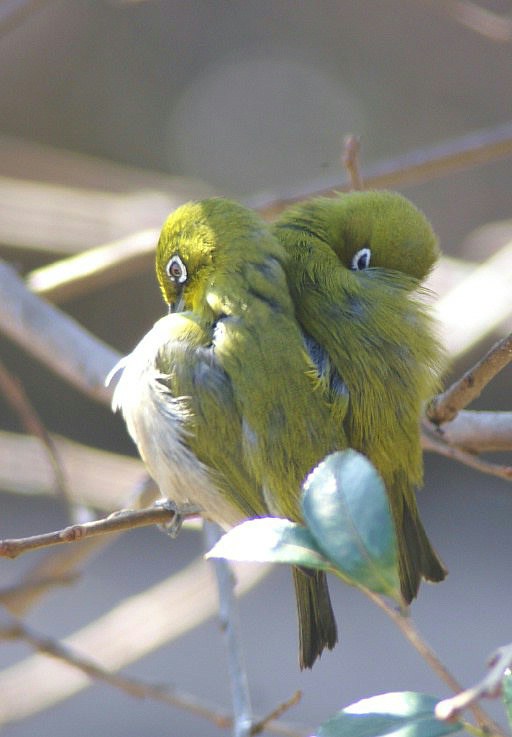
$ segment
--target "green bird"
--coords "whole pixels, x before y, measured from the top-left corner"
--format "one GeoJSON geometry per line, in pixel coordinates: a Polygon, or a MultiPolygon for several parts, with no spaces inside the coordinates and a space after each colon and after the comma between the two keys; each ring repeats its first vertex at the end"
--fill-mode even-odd
{"type": "MultiPolygon", "coordinates": [[[[347,446],[340,407],[334,415],[331,400],[323,391],[314,359],[310,356],[297,320],[286,277],[288,255],[258,215],[238,204],[221,198],[183,205],[171,215],[163,226],[156,253],[156,271],[162,294],[173,312],[157,322],[129,356],[120,362],[121,375],[113,396],[113,409],[121,409],[130,434],[163,496],[178,505],[197,504],[203,516],[227,528],[247,518],[272,515],[301,522],[300,491],[302,479],[329,453],[347,446]]],[[[299,660],[301,667],[310,667],[325,647],[332,649],[337,641],[337,630],[324,573],[293,568],[299,627],[299,660]]]]}
{"type": "Polygon", "coordinates": [[[443,356],[421,288],[421,283],[431,270],[439,255],[437,240],[427,219],[412,203],[397,193],[382,191],[344,193],[334,198],[319,198],[288,208],[274,225],[273,231],[289,256],[286,266],[288,285],[309,352],[318,369],[326,400],[338,407],[348,446],[366,454],[381,474],[387,490],[397,535],[400,584],[403,597],[408,604],[416,595],[422,578],[436,582],[445,579],[446,570],[430,544],[419,516],[414,489],[422,484],[423,468],[419,423],[423,405],[438,389],[443,356]]]}

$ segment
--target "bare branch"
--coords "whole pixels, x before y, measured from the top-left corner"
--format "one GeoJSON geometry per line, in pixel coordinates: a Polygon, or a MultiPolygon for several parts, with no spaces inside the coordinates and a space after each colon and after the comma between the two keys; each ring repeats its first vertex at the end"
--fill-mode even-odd
{"type": "MultiPolygon", "coordinates": [[[[228,729],[233,726],[233,719],[227,712],[199,697],[174,686],[146,683],[134,678],[121,675],[108,671],[89,658],[83,656],[69,646],[41,634],[17,620],[12,620],[6,625],[0,626],[0,639],[14,639],[23,641],[39,652],[52,657],[80,670],[90,678],[107,684],[135,698],[155,700],[186,711],[214,723],[219,728],[228,729]]],[[[296,692],[293,697],[273,710],[271,714],[259,721],[257,730],[251,730],[251,734],[256,734],[265,729],[276,734],[288,735],[292,737],[302,737],[302,733],[277,722],[280,716],[300,700],[300,692],[296,692]]]]}
{"type": "MultiPolygon", "coordinates": [[[[429,645],[425,642],[409,616],[404,616],[388,604],[381,596],[362,587],[363,593],[381,609],[398,627],[405,637],[442,681],[453,691],[457,693],[461,691],[462,687],[442,662],[429,645]]],[[[479,725],[487,732],[489,737],[507,737],[499,725],[494,722],[478,704],[473,703],[470,707],[473,714],[479,725]]]]}
{"type": "Polygon", "coordinates": [[[349,177],[350,183],[351,190],[364,190],[364,185],[360,170],[359,160],[360,150],[360,139],[357,135],[350,134],[344,138],[342,157],[342,163],[349,177]]]}
{"type": "MultiPolygon", "coordinates": [[[[233,707],[233,731],[234,737],[248,737],[252,732],[252,711],[247,673],[242,650],[242,643],[240,631],[238,606],[234,594],[234,581],[229,561],[222,559],[212,559],[210,562],[214,570],[217,585],[219,605],[219,620],[224,639],[227,656],[231,696],[233,707]]],[[[204,524],[204,537],[207,549],[210,550],[220,538],[222,533],[218,525],[207,521],[204,524]]]]}
{"type": "Polygon", "coordinates": [[[434,309],[440,324],[444,344],[451,356],[459,356],[466,352],[488,333],[502,323],[512,312],[512,241],[509,241],[482,264],[478,265],[475,269],[435,303],[434,309]],[[492,298],[485,299],[483,295],[492,295],[492,298]]]}
{"type": "Polygon", "coordinates": [[[422,433],[422,446],[425,450],[432,451],[451,459],[459,462],[481,472],[507,480],[512,480],[512,467],[492,463],[484,460],[468,452],[456,447],[448,445],[440,439],[436,439],[427,433],[422,433]]]}
{"type": "Polygon", "coordinates": [[[123,239],[87,250],[74,256],[57,261],[33,271],[26,276],[26,283],[31,291],[55,303],[78,297],[100,288],[104,288],[150,268],[153,263],[156,244],[160,233],[155,228],[135,233],[123,239]]]}
{"type": "MultiPolygon", "coordinates": [[[[114,533],[146,526],[171,523],[176,516],[176,512],[169,507],[162,505],[140,510],[121,510],[110,515],[104,519],[96,520],[82,524],[74,524],[57,531],[23,538],[0,540],[0,557],[16,558],[23,553],[64,543],[78,542],[94,536],[114,533]]],[[[187,513],[196,516],[197,510],[187,513]]]]}
{"type": "Polygon", "coordinates": [[[454,419],[459,411],[476,399],[485,387],[512,359],[512,333],[505,338],[496,343],[478,363],[470,369],[448,389],[433,399],[429,405],[426,413],[429,420],[437,425],[454,419]]]}
{"type": "Polygon", "coordinates": [[[439,428],[426,420],[426,427],[429,431],[449,445],[456,446],[470,453],[505,451],[512,451],[512,412],[486,411],[463,411],[459,412],[455,419],[444,424],[439,428]]]}
{"type": "MultiPolygon", "coordinates": [[[[426,148],[414,150],[393,159],[384,160],[362,170],[366,189],[371,189],[413,186],[493,161],[504,159],[512,155],[512,123],[506,123],[495,127],[480,130],[426,148]]],[[[261,198],[253,198],[246,203],[259,210],[262,215],[271,219],[275,217],[292,203],[314,196],[335,196],[334,191],[347,191],[350,185],[338,177],[328,179],[318,180],[286,192],[277,193],[263,202],[261,198]]]]}
{"type": "MultiPolygon", "coordinates": [[[[202,558],[168,579],[135,596],[131,595],[112,610],[94,622],[65,640],[66,646],[81,653],[94,653],[97,665],[107,671],[114,672],[196,627],[214,614],[216,609],[216,596],[209,566],[202,558]]],[[[90,685],[90,679],[83,673],[61,662],[50,660],[38,653],[0,672],[0,724],[22,720],[67,698],[90,685]]],[[[270,566],[256,566],[249,564],[234,564],[239,596],[258,583],[270,571],[270,566]]]]}
{"type": "Polygon", "coordinates": [[[121,356],[87,331],[71,318],[29,292],[23,282],[12,267],[0,261],[0,329],[11,339],[51,368],[54,372],[97,401],[109,403],[112,391],[104,386],[105,377],[121,356]]]}
{"type": "MultiPolygon", "coordinates": [[[[288,710],[299,703],[302,697],[302,692],[298,690],[286,701],[279,705],[266,716],[260,720],[254,723],[251,729],[251,735],[255,735],[259,734],[263,731],[268,730],[276,732],[272,728],[273,723],[283,715],[288,710]]],[[[284,734],[284,731],[279,733],[284,734]]],[[[287,734],[291,734],[288,731],[287,734]]]]}
{"type": "MultiPolygon", "coordinates": [[[[109,513],[127,506],[138,509],[149,505],[160,495],[157,489],[153,495],[144,494],[143,501],[137,498],[141,491],[146,491],[142,484],[148,476],[142,462],[138,459],[86,446],[56,435],[50,435],[56,447],[63,465],[64,471],[73,491],[73,499],[77,502],[109,513]],[[108,478],[108,486],[104,483],[108,478]]],[[[0,489],[14,493],[51,495],[55,492],[52,471],[38,441],[31,436],[0,431],[0,489]]]]}
{"type": "Polygon", "coordinates": [[[122,691],[133,697],[144,699],[149,698],[186,710],[211,721],[221,728],[228,728],[232,721],[229,715],[207,704],[197,697],[175,688],[143,683],[135,679],[109,672],[88,658],[84,657],[68,646],[53,639],[39,634],[19,621],[12,620],[9,624],[0,627],[0,638],[22,640],[38,651],[57,659],[81,671],[89,677],[95,680],[101,681],[122,691]]]}
{"type": "Polygon", "coordinates": [[[440,719],[449,720],[456,719],[461,712],[467,708],[470,708],[478,700],[484,697],[494,698],[501,692],[501,683],[506,670],[512,665],[512,644],[498,648],[489,660],[490,670],[488,674],[478,683],[474,686],[458,694],[454,697],[443,700],[438,703],[435,710],[436,716],[440,719]]]}

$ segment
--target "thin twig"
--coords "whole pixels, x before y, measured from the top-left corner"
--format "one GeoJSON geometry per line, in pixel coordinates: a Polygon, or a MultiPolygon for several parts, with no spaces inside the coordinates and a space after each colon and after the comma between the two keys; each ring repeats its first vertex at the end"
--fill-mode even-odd
{"type": "MultiPolygon", "coordinates": [[[[512,155],[512,122],[503,125],[482,130],[426,148],[414,150],[396,158],[379,162],[366,168],[362,176],[358,175],[367,188],[385,188],[404,187],[448,175],[459,170],[512,155]]],[[[150,244],[156,241],[157,231],[144,231],[112,244],[107,244],[39,269],[28,275],[27,282],[39,294],[57,302],[118,281],[140,270],[153,268],[154,251],[150,244]]],[[[277,193],[263,203],[260,198],[249,198],[245,204],[256,209],[266,218],[272,219],[294,202],[318,195],[331,196],[337,192],[354,188],[354,182],[344,181],[338,176],[328,180],[314,181],[295,191],[277,193]]]]}
{"type": "MultiPolygon", "coordinates": [[[[26,552],[48,547],[59,544],[81,541],[94,536],[114,533],[146,526],[168,524],[174,519],[176,512],[166,506],[156,506],[141,510],[121,510],[112,514],[105,518],[82,524],[76,524],[53,532],[22,538],[0,540],[0,557],[14,558],[26,552]]],[[[195,508],[194,510],[184,510],[183,516],[198,514],[195,508]]]]}
{"type": "MultiPolygon", "coordinates": [[[[234,585],[233,574],[228,561],[223,559],[211,559],[216,578],[219,598],[219,619],[225,640],[228,662],[228,667],[234,715],[233,732],[234,737],[247,737],[251,736],[252,720],[252,711],[247,674],[243,656],[239,622],[238,608],[233,589],[234,585]]],[[[220,538],[221,534],[220,528],[212,522],[204,521],[204,533],[207,550],[211,549],[220,538]]]]}
{"type": "Polygon", "coordinates": [[[88,658],[84,657],[68,646],[37,633],[20,622],[14,620],[8,625],[0,628],[0,638],[22,640],[38,651],[58,659],[73,667],[77,668],[93,679],[102,681],[134,697],[145,699],[150,698],[184,709],[213,722],[219,727],[226,728],[230,726],[231,720],[228,714],[206,704],[199,698],[177,689],[153,684],[142,683],[135,679],[107,671],[88,658]]]}
{"type": "MultiPolygon", "coordinates": [[[[366,589],[361,590],[395,623],[406,638],[437,675],[454,693],[459,693],[463,688],[442,662],[437,655],[421,636],[410,617],[404,616],[392,607],[380,596],[366,589]]],[[[472,703],[470,708],[478,724],[490,735],[498,737],[507,737],[499,725],[494,722],[478,704],[472,703]]]]}
{"type": "Polygon", "coordinates": [[[359,159],[360,151],[360,139],[357,135],[350,134],[345,137],[343,144],[342,163],[349,177],[350,185],[350,189],[359,191],[364,189],[364,183],[361,175],[359,159]]]}
{"type": "Polygon", "coordinates": [[[279,719],[285,712],[300,702],[302,695],[302,691],[298,690],[286,701],[280,704],[267,715],[253,724],[250,733],[252,735],[256,735],[267,729],[274,721],[279,719]]]}
{"type": "Polygon", "coordinates": [[[483,358],[445,391],[433,399],[427,409],[427,416],[434,424],[439,425],[455,418],[458,412],[477,398],[488,383],[504,368],[512,361],[512,333],[496,343],[483,358]]]}
{"type": "Polygon", "coordinates": [[[422,446],[424,450],[435,452],[443,456],[461,463],[481,472],[511,481],[512,479],[512,467],[499,464],[495,464],[484,460],[473,454],[460,448],[448,445],[443,440],[435,438],[424,432],[422,435],[422,446]]]}
{"type": "Polygon", "coordinates": [[[46,429],[42,421],[29,399],[20,381],[12,375],[0,360],[0,388],[6,400],[17,414],[26,432],[37,437],[45,449],[53,472],[58,494],[68,501],[70,497],[69,490],[59,454],[51,436],[46,429]]]}
{"type": "Polygon", "coordinates": [[[442,700],[436,705],[435,714],[440,719],[449,720],[456,719],[461,712],[472,705],[479,699],[485,697],[493,698],[500,694],[502,680],[506,670],[512,665],[512,644],[498,648],[489,660],[490,670],[486,676],[474,686],[458,694],[454,697],[442,700]]]}
{"type": "MultiPolygon", "coordinates": [[[[363,176],[365,187],[369,189],[405,187],[420,184],[499,159],[504,159],[512,155],[512,121],[492,128],[482,129],[426,148],[414,150],[391,159],[381,161],[364,169],[363,176]]],[[[253,198],[245,203],[259,210],[264,217],[274,218],[292,203],[314,196],[335,196],[336,191],[348,191],[349,184],[338,177],[314,181],[286,192],[276,193],[265,200],[253,198]]]]}
{"type": "MultiPolygon", "coordinates": [[[[67,645],[40,634],[19,621],[13,619],[6,625],[0,626],[0,639],[14,639],[23,641],[39,652],[50,656],[78,669],[94,680],[101,681],[135,698],[155,700],[187,711],[214,723],[217,727],[225,729],[232,727],[233,720],[230,714],[218,707],[195,695],[173,686],[146,683],[134,678],[118,674],[107,670],[67,645]]],[[[250,733],[257,734],[264,728],[276,734],[292,737],[302,737],[303,733],[284,723],[277,723],[278,718],[301,699],[299,691],[286,702],[278,706],[267,716],[257,722],[262,728],[250,733]]]]}
{"type": "MultiPolygon", "coordinates": [[[[166,579],[137,594],[132,593],[115,607],[67,638],[64,644],[79,653],[94,653],[95,662],[109,672],[116,672],[170,642],[182,637],[216,613],[215,590],[209,566],[201,557],[166,579]]],[[[90,685],[90,679],[78,669],[71,669],[63,663],[34,654],[0,672],[0,725],[20,721],[72,696],[90,685]]],[[[270,566],[256,566],[249,564],[234,564],[238,583],[238,594],[242,595],[257,584],[270,571],[270,566]]]]}

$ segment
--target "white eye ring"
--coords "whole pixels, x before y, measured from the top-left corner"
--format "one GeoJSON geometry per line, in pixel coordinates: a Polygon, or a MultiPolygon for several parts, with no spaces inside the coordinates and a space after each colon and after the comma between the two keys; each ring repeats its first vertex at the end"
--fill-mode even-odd
{"type": "Polygon", "coordinates": [[[166,266],[166,272],[169,278],[174,282],[179,284],[183,284],[187,279],[187,270],[184,264],[181,259],[178,255],[173,255],[169,260],[166,266]]]}
{"type": "Polygon", "coordinates": [[[357,251],[352,258],[351,267],[352,270],[359,271],[364,270],[368,268],[370,264],[371,254],[371,248],[366,247],[357,251]]]}

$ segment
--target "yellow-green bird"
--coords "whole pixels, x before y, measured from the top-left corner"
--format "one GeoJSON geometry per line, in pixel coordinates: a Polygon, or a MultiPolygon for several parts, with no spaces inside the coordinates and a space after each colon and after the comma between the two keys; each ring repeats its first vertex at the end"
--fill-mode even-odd
{"type": "Polygon", "coordinates": [[[437,240],[427,219],[412,203],[397,193],[382,191],[344,193],[334,198],[317,198],[289,208],[274,225],[273,231],[289,256],[286,266],[288,285],[308,350],[320,373],[325,398],[340,409],[339,414],[349,446],[367,455],[380,473],[386,486],[397,534],[400,583],[403,597],[408,603],[416,596],[421,579],[441,582],[447,573],[428,539],[418,513],[414,488],[422,484],[423,468],[419,423],[423,405],[438,389],[442,354],[420,287],[439,255],[437,240]]]}
{"type": "MultiPolygon", "coordinates": [[[[173,313],[159,320],[130,355],[121,361],[122,373],[114,393],[113,407],[122,411],[129,431],[147,467],[164,496],[177,504],[194,503],[205,517],[227,528],[246,518],[273,515],[301,522],[300,488],[306,474],[330,452],[347,446],[341,410],[334,415],[330,399],[323,391],[314,360],[310,355],[298,324],[285,273],[288,255],[259,216],[238,204],[221,198],[183,205],[170,216],[163,227],[157,249],[156,268],[161,291],[173,313]]],[[[293,569],[299,621],[299,659],[301,667],[310,667],[325,647],[335,647],[337,632],[324,573],[293,569]]]]}

